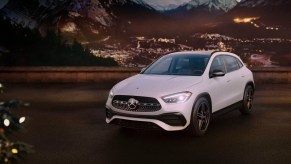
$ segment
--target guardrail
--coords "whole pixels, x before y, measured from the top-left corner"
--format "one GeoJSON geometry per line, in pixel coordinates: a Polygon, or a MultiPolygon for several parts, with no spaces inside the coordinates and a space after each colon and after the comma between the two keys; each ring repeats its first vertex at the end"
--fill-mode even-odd
{"type": "MultiPolygon", "coordinates": [[[[103,83],[112,82],[116,82],[136,74],[140,72],[140,68],[109,67],[0,67],[0,82],[26,83],[58,83],[81,82],[98,82],[103,83]]],[[[286,68],[276,67],[274,68],[252,68],[256,84],[257,83],[291,83],[291,68],[286,68]]]]}
{"type": "Polygon", "coordinates": [[[262,67],[260,68],[253,68],[251,69],[253,73],[255,80],[256,83],[278,83],[291,84],[291,67],[262,67]]]}

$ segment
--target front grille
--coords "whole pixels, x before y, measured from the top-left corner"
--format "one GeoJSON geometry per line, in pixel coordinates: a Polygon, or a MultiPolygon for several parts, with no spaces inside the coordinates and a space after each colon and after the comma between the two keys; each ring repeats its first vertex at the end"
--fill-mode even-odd
{"type": "Polygon", "coordinates": [[[112,106],[118,109],[127,111],[142,112],[152,112],[157,111],[161,109],[161,106],[157,99],[149,97],[131,96],[117,95],[116,97],[115,95],[112,101],[112,106]],[[130,99],[133,99],[133,104],[129,104],[130,99]]]}
{"type": "MultiPolygon", "coordinates": [[[[116,115],[121,116],[136,118],[141,118],[150,119],[159,120],[171,126],[185,126],[186,124],[186,120],[184,116],[180,113],[168,113],[157,115],[137,115],[127,114],[115,112],[108,108],[106,108],[106,118],[112,119],[111,118],[116,115]]],[[[142,124],[146,124],[148,123],[142,122],[142,124]]],[[[133,122],[137,122],[139,121],[135,121],[133,122]]],[[[113,124],[117,124],[116,122],[113,124]]],[[[115,120],[114,118],[113,122],[115,120]]],[[[117,119],[120,120],[122,119],[117,119]]],[[[128,120],[123,120],[126,121],[128,120]]],[[[154,123],[149,123],[152,124],[154,123]]]]}

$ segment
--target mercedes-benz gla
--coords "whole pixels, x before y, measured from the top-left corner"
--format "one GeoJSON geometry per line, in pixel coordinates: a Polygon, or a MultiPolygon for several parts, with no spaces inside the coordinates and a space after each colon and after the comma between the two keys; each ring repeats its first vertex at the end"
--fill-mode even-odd
{"type": "Polygon", "coordinates": [[[203,135],[208,129],[211,118],[213,114],[232,109],[238,109],[243,114],[250,114],[252,108],[255,86],[252,72],[248,69],[237,55],[228,52],[208,51],[193,51],[189,52],[179,52],[173,53],[163,56],[141,71],[141,73],[120,82],[111,89],[106,104],[106,123],[115,124],[125,127],[134,128],[157,128],[169,131],[187,130],[197,136],[203,135]]]}

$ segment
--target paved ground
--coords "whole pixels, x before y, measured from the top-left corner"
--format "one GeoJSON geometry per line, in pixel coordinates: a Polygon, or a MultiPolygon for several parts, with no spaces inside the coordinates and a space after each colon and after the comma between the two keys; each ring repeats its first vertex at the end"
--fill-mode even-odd
{"type": "Polygon", "coordinates": [[[258,85],[256,94],[253,114],[248,117],[241,116],[239,112],[235,111],[216,119],[212,121],[208,132],[205,136],[198,138],[192,137],[182,132],[171,132],[123,130],[115,126],[110,126],[105,123],[104,105],[110,86],[94,84],[40,84],[36,85],[16,84],[8,86],[6,93],[0,96],[1,99],[17,98],[30,102],[32,106],[15,111],[18,115],[25,115],[29,118],[24,132],[15,134],[11,137],[34,145],[35,152],[29,155],[20,163],[35,164],[61,164],[65,163],[72,164],[126,163],[215,163],[286,163],[291,163],[291,85],[258,85]]]}

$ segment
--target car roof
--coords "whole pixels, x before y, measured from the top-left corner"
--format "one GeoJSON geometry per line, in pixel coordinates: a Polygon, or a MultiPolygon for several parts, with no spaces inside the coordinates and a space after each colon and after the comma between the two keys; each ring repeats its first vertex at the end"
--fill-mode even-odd
{"type": "Polygon", "coordinates": [[[236,57],[238,58],[240,57],[235,54],[230,52],[222,51],[213,50],[209,50],[207,51],[186,51],[174,52],[166,55],[203,55],[211,57],[212,55],[217,53],[220,54],[222,53],[226,55],[231,55],[236,57]]]}
{"type": "Polygon", "coordinates": [[[210,51],[188,51],[174,52],[167,55],[180,55],[178,54],[185,55],[205,55],[210,56],[214,53],[218,51],[212,51],[214,50],[210,51]]]}

